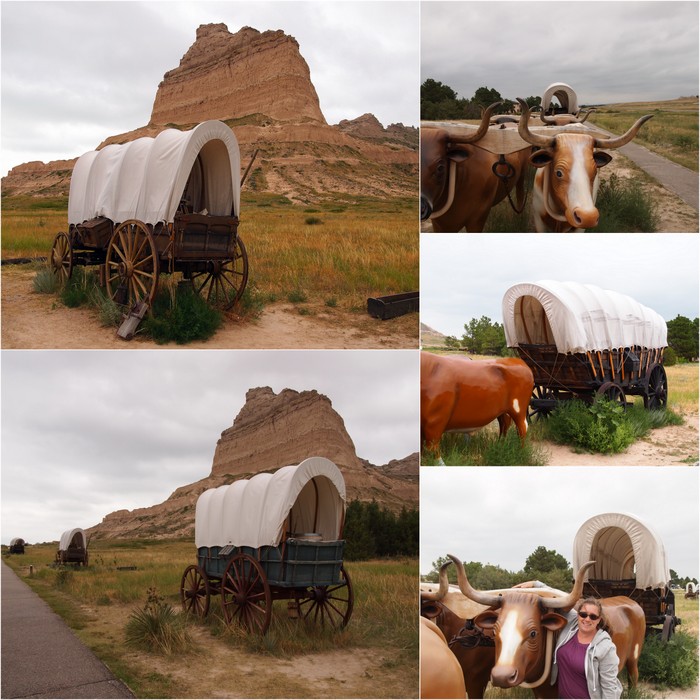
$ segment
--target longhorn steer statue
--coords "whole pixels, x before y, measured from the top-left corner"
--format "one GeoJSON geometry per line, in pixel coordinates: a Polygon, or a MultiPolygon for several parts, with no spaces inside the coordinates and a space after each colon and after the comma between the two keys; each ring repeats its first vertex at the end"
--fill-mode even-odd
{"type": "Polygon", "coordinates": [[[441,356],[421,351],[420,399],[421,403],[421,445],[425,442],[427,448],[437,454],[438,462],[442,463],[439,446],[444,432],[472,432],[485,426],[494,420],[498,419],[500,436],[504,436],[513,420],[522,443],[527,431],[527,412],[534,384],[533,374],[525,362],[517,358],[503,358],[483,360],[471,360],[459,357],[441,356]]]}
{"type": "MultiPolygon", "coordinates": [[[[463,595],[490,608],[473,619],[474,623],[484,629],[493,629],[495,637],[496,660],[490,676],[494,686],[505,688],[520,685],[537,689],[542,694],[537,697],[557,697],[548,694],[552,688],[550,684],[553,638],[566,624],[567,619],[555,611],[568,612],[582,596],[585,571],[596,562],[591,561],[583,565],[577,574],[570,596],[558,598],[537,598],[517,590],[496,594],[474,590],[469,583],[461,561],[452,555],[447,556],[454,561],[457,568],[459,586],[463,595]]],[[[636,602],[624,596],[601,599],[611,638],[616,648],[619,661],[618,670],[627,667],[630,686],[636,685],[638,678],[637,662],[642,648],[646,628],[644,612],[636,602]]]]}
{"type": "Polygon", "coordinates": [[[540,148],[529,157],[531,164],[538,169],[534,183],[532,205],[535,227],[538,232],[558,232],[581,231],[598,225],[599,213],[595,205],[599,183],[598,169],[609,163],[612,157],[607,153],[595,149],[615,149],[622,147],[634,138],[643,124],[654,115],[643,116],[622,136],[609,138],[595,137],[588,133],[560,132],[553,136],[531,133],[529,129],[530,110],[524,100],[517,98],[522,110],[518,128],[522,140],[540,148]]]}
{"type": "Polygon", "coordinates": [[[481,232],[492,207],[505,198],[515,186],[518,210],[524,205],[525,193],[525,175],[528,165],[529,147],[508,155],[499,163],[500,157],[477,146],[488,130],[492,113],[502,103],[498,102],[491,105],[484,111],[479,128],[473,134],[455,133],[442,128],[421,127],[420,136],[421,164],[421,221],[432,219],[433,232],[457,232],[464,227],[467,232],[481,232]],[[495,172],[505,175],[505,179],[496,176],[495,172]]]}
{"type": "Polygon", "coordinates": [[[461,667],[455,656],[449,648],[445,637],[441,630],[432,622],[421,616],[420,647],[420,698],[456,698],[464,700],[466,693],[461,667]]]}

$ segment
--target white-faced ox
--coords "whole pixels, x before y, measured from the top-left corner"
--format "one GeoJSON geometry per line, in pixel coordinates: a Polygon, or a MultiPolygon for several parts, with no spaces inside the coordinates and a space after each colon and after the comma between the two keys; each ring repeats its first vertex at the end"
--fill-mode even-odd
{"type": "Polygon", "coordinates": [[[502,157],[479,147],[478,143],[488,130],[492,113],[502,103],[494,103],[485,110],[479,128],[472,134],[465,134],[463,130],[453,132],[442,128],[421,127],[420,139],[421,161],[421,221],[431,219],[434,232],[456,232],[464,228],[468,232],[481,232],[492,207],[506,197],[514,187],[517,195],[517,208],[522,209],[525,197],[525,175],[528,165],[529,147],[502,157]]]}
{"type": "MultiPolygon", "coordinates": [[[[478,591],[469,584],[463,565],[455,556],[447,555],[454,561],[457,568],[459,588],[464,595],[474,601],[489,606],[488,610],[476,616],[473,622],[481,628],[494,631],[496,660],[491,673],[491,681],[494,686],[505,688],[520,686],[534,688],[537,697],[556,697],[556,688],[550,685],[552,654],[555,635],[566,625],[567,619],[557,611],[569,612],[582,595],[585,571],[596,562],[585,563],[577,573],[572,591],[568,596],[555,598],[537,598],[517,589],[497,593],[478,591]]],[[[611,637],[619,659],[619,669],[627,668],[630,685],[636,685],[638,676],[637,663],[643,643],[646,626],[644,612],[637,603],[623,595],[601,600],[611,637]]]]}
{"type": "Polygon", "coordinates": [[[518,97],[522,110],[518,128],[522,140],[539,148],[530,157],[530,163],[538,169],[534,183],[532,205],[535,227],[538,232],[559,232],[580,231],[595,227],[599,220],[599,212],[595,205],[599,183],[598,169],[609,163],[612,158],[609,154],[595,149],[618,149],[633,139],[643,124],[654,115],[642,116],[623,136],[606,138],[596,137],[587,133],[560,132],[552,136],[533,133],[529,130],[530,111],[525,101],[518,97]]]}

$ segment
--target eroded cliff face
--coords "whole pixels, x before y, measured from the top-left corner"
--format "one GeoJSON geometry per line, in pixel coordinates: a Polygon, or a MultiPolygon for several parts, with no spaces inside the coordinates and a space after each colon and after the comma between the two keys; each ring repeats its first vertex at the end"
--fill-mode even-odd
{"type": "Polygon", "coordinates": [[[202,24],[197,30],[195,42],[184,55],[178,67],[167,72],[158,88],[149,123],[156,125],[197,123],[209,119],[235,119],[257,114],[263,119],[295,123],[309,120],[318,123],[325,124],[318,97],[311,81],[309,67],[301,55],[297,41],[280,30],[262,32],[247,26],[235,33],[230,33],[226,24],[202,24]]]}
{"type": "Polygon", "coordinates": [[[202,480],[179,488],[163,503],[134,511],[120,510],[106,516],[102,522],[88,531],[98,538],[120,538],[145,537],[161,539],[193,535],[195,507],[198,496],[205,490],[265,471],[273,471],[283,466],[297,464],[311,456],[327,457],[339,467],[345,480],[348,500],[374,501],[395,512],[405,507],[418,507],[418,453],[377,466],[357,457],[354,444],[345,427],[342,417],[333,408],[329,398],[315,391],[297,391],[285,388],[278,395],[270,387],[258,387],[247,391],[245,404],[229,427],[223,431],[217,444],[210,474],[202,480]]]}

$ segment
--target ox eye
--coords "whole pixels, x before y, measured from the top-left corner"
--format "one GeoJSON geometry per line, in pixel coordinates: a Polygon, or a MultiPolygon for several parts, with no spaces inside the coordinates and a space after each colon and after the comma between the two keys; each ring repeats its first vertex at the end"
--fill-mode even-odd
{"type": "Polygon", "coordinates": [[[535,638],[537,636],[537,632],[534,630],[530,632],[530,638],[535,638]]]}
{"type": "Polygon", "coordinates": [[[556,177],[560,179],[563,178],[563,174],[562,170],[556,170],[555,173],[556,177]]]}

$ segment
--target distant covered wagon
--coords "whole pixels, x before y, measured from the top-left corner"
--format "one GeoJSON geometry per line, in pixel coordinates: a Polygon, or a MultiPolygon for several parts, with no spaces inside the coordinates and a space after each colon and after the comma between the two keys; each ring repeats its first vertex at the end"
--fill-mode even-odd
{"type": "Polygon", "coordinates": [[[546,280],[515,285],[505,292],[502,304],[505,335],[508,347],[514,348],[533,371],[535,384],[530,405],[531,417],[546,416],[554,409],[559,401],[576,398],[589,402],[599,394],[626,407],[626,394],[642,396],[646,408],[654,409],[666,407],[668,394],[667,378],[663,363],[664,350],[667,344],[667,325],[659,314],[628,296],[592,285],[546,280]]]}
{"type": "Polygon", "coordinates": [[[167,128],[154,138],[143,137],[122,145],[113,144],[81,156],[74,167],[70,187],[68,211],[69,233],[61,232],[55,237],[50,258],[50,268],[64,281],[71,277],[74,265],[100,265],[108,294],[117,303],[132,306],[140,301],[152,302],[157,290],[159,273],[181,272],[184,279],[191,280],[195,290],[213,304],[229,308],[241,297],[247,283],[248,263],[246,250],[238,234],[240,203],[240,155],[237,141],[231,129],[219,121],[206,121],[188,131],[167,128]]]}
{"type": "Polygon", "coordinates": [[[59,546],[56,556],[56,562],[60,564],[77,564],[88,565],[88,543],[86,533],[80,528],[74,528],[63,533],[60,539],[59,546]]]}
{"type": "Polygon", "coordinates": [[[25,541],[21,538],[13,538],[10,542],[9,549],[9,553],[18,554],[25,554],[25,541]]]}
{"type": "Polygon", "coordinates": [[[575,536],[573,548],[573,566],[574,572],[585,563],[594,559],[595,563],[586,573],[584,579],[584,594],[602,598],[614,596],[627,596],[637,602],[644,610],[648,635],[657,634],[666,642],[681,622],[675,615],[675,597],[670,585],[670,572],[665,548],[661,539],[651,526],[635,515],[624,513],[603,513],[590,518],[580,527],[575,536]]]}
{"type": "Polygon", "coordinates": [[[220,595],[224,617],[227,623],[238,622],[249,631],[263,634],[270,626],[274,600],[287,600],[290,614],[306,621],[341,628],[347,624],[353,609],[353,589],[343,563],[344,542],[342,538],[346,496],[344,479],[336,465],[328,459],[313,456],[296,465],[283,467],[272,473],[263,473],[203,492],[197,502],[195,520],[195,542],[197,549],[197,564],[187,567],[182,577],[180,593],[184,609],[200,616],[207,616],[212,595],[220,595]]]}

